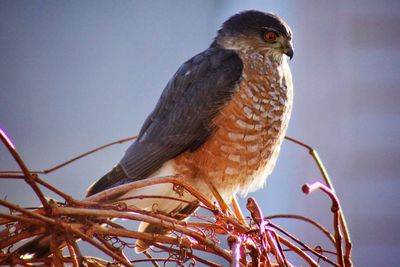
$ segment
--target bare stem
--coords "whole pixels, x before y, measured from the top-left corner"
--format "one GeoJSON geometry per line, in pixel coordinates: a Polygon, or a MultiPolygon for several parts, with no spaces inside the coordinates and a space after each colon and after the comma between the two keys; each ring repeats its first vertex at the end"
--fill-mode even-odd
{"type": "Polygon", "coordinates": [[[315,267],[319,266],[310,256],[305,253],[299,248],[286,239],[280,236],[278,236],[278,240],[283,244],[293,251],[298,255],[304,259],[310,266],[315,267]]]}
{"type": "Polygon", "coordinates": [[[309,223],[317,228],[329,238],[330,241],[331,239],[332,244],[335,245],[335,239],[329,231],[324,227],[322,225],[311,219],[301,215],[289,214],[275,214],[277,215],[272,215],[264,217],[267,219],[271,219],[286,218],[300,220],[309,223]]]}
{"type": "MultiPolygon", "coordinates": [[[[307,149],[317,165],[326,183],[331,190],[335,193],[335,189],[326,169],[316,150],[310,146],[300,141],[290,137],[286,136],[285,139],[295,143],[307,149]]],[[[344,234],[345,244],[345,249],[346,249],[344,257],[345,265],[346,267],[350,267],[353,265],[351,260],[352,244],[346,220],[344,215],[342,209],[339,210],[340,216],[339,215],[340,224],[344,234]]]]}
{"type": "MultiPolygon", "coordinates": [[[[89,155],[94,153],[111,146],[124,143],[128,141],[134,140],[138,137],[136,136],[126,138],[122,139],[100,146],[89,151],[79,155],[71,159],[61,163],[53,167],[47,169],[31,171],[31,173],[42,174],[47,174],[59,169],[76,161],[89,155]]],[[[1,170],[0,175],[7,173],[11,174],[12,173],[22,173],[19,171],[2,171],[1,170]]]]}
{"type": "Polygon", "coordinates": [[[1,128],[0,130],[0,138],[21,169],[25,177],[25,180],[27,184],[31,186],[33,190],[36,194],[41,202],[45,210],[49,211],[49,206],[45,198],[43,193],[40,189],[35,182],[35,180],[31,174],[31,173],[26,165],[16,150],[14,146],[11,141],[6,134],[1,128]]]}
{"type": "MultiPolygon", "coordinates": [[[[124,212],[109,210],[102,210],[101,215],[105,217],[120,218],[129,219],[138,221],[142,221],[156,225],[159,225],[166,228],[177,231],[184,234],[192,237],[196,239],[200,243],[205,245],[216,252],[230,262],[231,256],[229,252],[216,245],[213,241],[192,230],[174,223],[168,222],[148,215],[136,214],[128,212],[124,212]]],[[[76,208],[60,207],[53,211],[55,214],[72,215],[77,215],[98,216],[99,211],[94,209],[84,209],[76,208]]],[[[142,239],[142,237],[136,236],[136,238],[142,239]]],[[[105,230],[110,231],[110,228],[105,230]]]]}
{"type": "Polygon", "coordinates": [[[332,261],[328,258],[320,253],[319,253],[313,249],[297,238],[291,234],[280,227],[270,222],[269,225],[274,228],[281,232],[300,245],[306,250],[310,252],[319,258],[335,266],[337,266],[337,264],[332,261]]]}
{"type": "Polygon", "coordinates": [[[333,212],[334,217],[333,224],[335,235],[335,241],[337,253],[338,262],[339,266],[345,266],[344,263],[344,257],[342,249],[342,235],[340,231],[340,204],[338,199],[334,191],[330,188],[323,184],[319,182],[315,182],[314,184],[308,185],[309,184],[304,185],[302,189],[305,194],[307,194],[311,193],[316,190],[319,189],[326,193],[331,199],[332,203],[331,211],[333,212]]]}

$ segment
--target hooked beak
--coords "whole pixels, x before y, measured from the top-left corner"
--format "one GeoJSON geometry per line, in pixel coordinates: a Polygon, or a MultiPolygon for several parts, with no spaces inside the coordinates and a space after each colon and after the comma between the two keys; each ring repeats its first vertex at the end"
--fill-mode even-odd
{"type": "Polygon", "coordinates": [[[288,41],[286,44],[284,49],[283,52],[285,54],[291,59],[292,59],[294,54],[294,50],[292,41],[288,41]]]}

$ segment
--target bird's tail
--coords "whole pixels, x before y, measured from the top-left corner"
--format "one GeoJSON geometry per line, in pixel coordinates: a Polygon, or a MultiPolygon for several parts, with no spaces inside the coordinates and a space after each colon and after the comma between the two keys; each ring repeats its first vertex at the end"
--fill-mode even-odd
{"type": "MultiPolygon", "coordinates": [[[[51,254],[51,250],[50,245],[51,237],[48,235],[42,235],[44,236],[37,237],[29,241],[16,250],[15,254],[19,255],[21,258],[28,259],[35,259],[47,257],[51,254]]],[[[143,232],[155,234],[162,235],[168,234],[168,230],[160,226],[149,224],[142,222],[139,227],[138,231],[143,232]]],[[[153,242],[149,241],[141,240],[139,238],[136,242],[135,252],[139,254],[147,250],[153,242]]]]}
{"type": "MultiPolygon", "coordinates": [[[[42,235],[31,240],[26,243],[16,250],[16,252],[20,257],[29,259],[36,258],[43,258],[48,256],[52,253],[50,245],[51,239],[51,235],[42,235]]],[[[160,235],[167,235],[170,231],[161,226],[142,222],[139,227],[138,231],[148,233],[160,235]]],[[[172,212],[173,216],[170,216],[177,220],[184,220],[198,208],[198,203],[193,203],[182,207],[184,208],[178,211],[176,210],[172,212]]],[[[141,253],[145,251],[150,247],[153,242],[152,241],[142,240],[138,239],[136,242],[135,253],[141,253]]],[[[62,246],[62,244],[59,245],[62,246]]]]}
{"type": "MultiPolygon", "coordinates": [[[[164,235],[168,234],[168,230],[167,229],[160,226],[146,223],[143,222],[139,225],[138,232],[142,232],[160,235],[164,235]]],[[[153,242],[145,240],[138,239],[136,242],[135,251],[137,254],[145,252],[151,245],[153,242]]]]}
{"type": "Polygon", "coordinates": [[[32,240],[29,241],[25,244],[16,250],[16,254],[17,254],[22,258],[32,259],[33,258],[43,258],[49,256],[51,253],[50,246],[51,236],[47,235],[42,235],[44,236],[37,237],[32,240]]]}
{"type": "MultiPolygon", "coordinates": [[[[158,225],[150,224],[143,222],[139,225],[138,231],[141,232],[149,233],[159,235],[166,235],[170,233],[170,231],[163,227],[158,225]]],[[[188,218],[198,207],[198,203],[195,203],[187,205],[182,209],[176,212],[176,210],[170,213],[175,214],[172,217],[177,220],[184,220],[188,218]]],[[[136,242],[135,251],[137,254],[145,252],[151,245],[151,244],[155,242],[144,240],[138,239],[136,242]]]]}

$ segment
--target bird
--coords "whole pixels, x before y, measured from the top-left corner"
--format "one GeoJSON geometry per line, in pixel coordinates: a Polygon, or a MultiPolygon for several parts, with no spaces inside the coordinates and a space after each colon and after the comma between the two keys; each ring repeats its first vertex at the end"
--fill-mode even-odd
{"type": "MultiPolygon", "coordinates": [[[[171,175],[179,175],[212,202],[215,198],[208,185],[211,184],[228,204],[237,193],[243,196],[262,187],[275,166],[291,115],[293,96],[292,77],[288,62],[294,55],[291,29],[285,21],[275,14],[254,10],[246,10],[233,15],[223,23],[209,47],[182,64],[166,85],[155,107],[143,124],[137,139],[128,148],[120,161],[107,173],[89,187],[86,196],[88,197],[114,187],[149,178],[171,175]]],[[[193,196],[189,194],[179,195],[171,184],[158,184],[142,188],[132,190],[111,200],[117,202],[120,198],[126,205],[146,210],[154,209],[178,220],[185,220],[199,207],[193,196]],[[132,198],[132,196],[156,195],[170,198],[132,198]],[[175,200],[171,198],[182,198],[185,202],[175,200]]],[[[159,226],[141,222],[138,231],[163,235],[168,234],[166,230],[159,226]]],[[[144,252],[152,244],[147,241],[137,240],[135,249],[137,253],[144,252]]]]}

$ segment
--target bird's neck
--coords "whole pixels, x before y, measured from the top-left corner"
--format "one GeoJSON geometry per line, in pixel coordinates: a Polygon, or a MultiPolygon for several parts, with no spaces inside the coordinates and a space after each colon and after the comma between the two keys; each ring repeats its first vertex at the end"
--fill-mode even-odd
{"type": "Polygon", "coordinates": [[[274,49],[263,49],[261,50],[253,48],[243,48],[245,49],[240,49],[236,51],[239,55],[245,57],[249,57],[256,60],[260,60],[261,59],[267,63],[270,63],[278,66],[283,64],[287,64],[287,58],[280,52],[274,49]]]}

